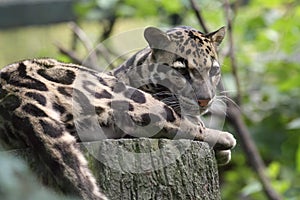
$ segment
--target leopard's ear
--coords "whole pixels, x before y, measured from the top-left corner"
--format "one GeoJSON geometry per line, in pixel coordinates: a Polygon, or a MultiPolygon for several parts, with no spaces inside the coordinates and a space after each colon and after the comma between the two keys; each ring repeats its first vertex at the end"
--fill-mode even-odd
{"type": "Polygon", "coordinates": [[[144,36],[150,47],[150,48],[155,49],[162,49],[162,50],[166,47],[171,43],[169,36],[166,33],[159,29],[154,27],[147,27],[144,32],[144,36]]]}
{"type": "Polygon", "coordinates": [[[225,35],[226,29],[225,27],[222,27],[216,31],[206,34],[205,36],[210,38],[213,43],[215,47],[219,46],[223,39],[224,39],[225,35]]]}

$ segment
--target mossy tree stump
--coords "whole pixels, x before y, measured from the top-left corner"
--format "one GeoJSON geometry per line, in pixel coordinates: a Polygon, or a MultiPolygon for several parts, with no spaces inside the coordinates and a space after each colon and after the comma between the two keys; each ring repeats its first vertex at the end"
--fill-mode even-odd
{"type": "Polygon", "coordinates": [[[210,149],[207,143],[187,140],[149,139],[145,137],[138,139],[130,139],[106,140],[89,143],[83,143],[82,147],[88,160],[91,168],[103,192],[111,199],[119,200],[150,199],[177,199],[188,200],[203,199],[216,200],[220,199],[219,182],[218,172],[213,150],[210,149]]]}

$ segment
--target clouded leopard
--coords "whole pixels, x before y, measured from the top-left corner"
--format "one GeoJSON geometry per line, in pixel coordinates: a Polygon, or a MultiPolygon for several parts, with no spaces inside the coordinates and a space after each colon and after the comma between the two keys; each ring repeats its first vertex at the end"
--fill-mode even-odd
{"type": "Polygon", "coordinates": [[[215,96],[215,89],[220,77],[220,67],[217,57],[216,48],[223,39],[225,32],[224,28],[206,35],[189,27],[177,27],[164,32],[156,28],[151,27],[144,30],[144,34],[149,46],[136,54],[115,70],[107,73],[100,73],[79,65],[62,63],[53,59],[39,59],[27,60],[9,65],[1,70],[0,79],[0,138],[2,146],[7,149],[12,149],[30,147],[36,152],[35,159],[39,160],[45,167],[45,172],[53,175],[52,183],[61,191],[67,194],[76,194],[84,199],[106,199],[105,195],[101,193],[92,174],[87,166],[87,162],[77,146],[77,142],[84,141],[93,141],[108,138],[121,138],[130,135],[136,137],[143,136],[175,139],[186,138],[207,142],[225,158],[224,164],[230,160],[230,149],[235,146],[235,140],[230,133],[206,128],[200,118],[200,114],[208,109],[215,96]],[[155,134],[150,135],[142,128],[148,126],[158,130],[155,134]],[[101,133],[93,131],[94,122],[101,126],[101,133]]]}

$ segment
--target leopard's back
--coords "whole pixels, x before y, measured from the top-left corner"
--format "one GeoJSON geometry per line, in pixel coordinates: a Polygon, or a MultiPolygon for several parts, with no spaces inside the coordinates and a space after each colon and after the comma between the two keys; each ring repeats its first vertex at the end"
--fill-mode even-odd
{"type": "MultiPolygon", "coordinates": [[[[79,72],[85,73],[85,72],[89,73],[89,70],[76,65],[61,63],[52,59],[36,59],[34,60],[26,60],[19,63],[12,64],[1,70],[1,105],[2,111],[0,114],[2,117],[2,128],[9,130],[7,127],[12,126],[10,129],[15,130],[19,128],[18,123],[25,122],[35,121],[35,124],[28,123],[28,129],[33,129],[37,128],[44,132],[48,132],[48,136],[55,138],[61,137],[64,135],[59,135],[61,131],[57,130],[57,124],[47,121],[49,119],[58,122],[68,130],[74,132],[75,129],[73,121],[73,91],[75,90],[74,85],[78,76],[79,72]]],[[[103,85],[99,84],[99,88],[101,91],[103,85]]],[[[18,132],[16,135],[21,135],[18,132]]],[[[4,135],[11,135],[8,133],[4,135]]],[[[15,141],[18,142],[19,138],[15,141]]]]}
{"type": "Polygon", "coordinates": [[[154,123],[156,127],[168,126],[175,130],[180,121],[174,112],[164,104],[154,99],[151,95],[125,85],[114,77],[88,69],[78,65],[62,63],[52,59],[35,59],[24,61],[10,65],[1,70],[0,79],[0,141],[5,149],[32,148],[36,154],[34,159],[39,160],[44,167],[48,178],[53,176],[53,180],[47,180],[47,184],[50,184],[67,194],[76,194],[86,199],[105,199],[105,196],[100,193],[95,180],[88,168],[87,163],[76,143],[80,141],[93,141],[108,138],[122,138],[128,133],[134,134],[137,125],[146,127],[152,118],[157,119],[154,123]],[[152,111],[155,106],[156,114],[152,111]]]}
{"type": "Polygon", "coordinates": [[[78,140],[74,126],[72,110],[72,95],[77,74],[81,69],[75,65],[60,63],[51,59],[42,59],[38,60],[28,60],[10,65],[1,70],[0,79],[1,86],[0,95],[0,131],[1,145],[6,149],[20,149],[29,147],[35,152],[33,157],[34,163],[38,163],[42,169],[43,173],[40,173],[40,179],[57,190],[70,195],[78,195],[85,199],[107,199],[104,195],[100,193],[95,180],[89,170],[85,159],[76,144],[78,140]]]}

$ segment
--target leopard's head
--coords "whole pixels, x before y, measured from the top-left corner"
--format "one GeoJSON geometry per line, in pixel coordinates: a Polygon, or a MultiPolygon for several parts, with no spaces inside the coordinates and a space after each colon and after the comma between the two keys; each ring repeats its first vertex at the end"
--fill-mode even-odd
{"type": "MultiPolygon", "coordinates": [[[[155,63],[159,63],[169,67],[179,72],[192,87],[195,94],[195,97],[201,112],[205,112],[211,104],[215,96],[216,88],[221,76],[220,71],[220,65],[219,63],[216,49],[223,39],[225,34],[225,28],[223,27],[216,31],[208,34],[204,34],[199,31],[192,28],[183,26],[185,27],[176,27],[164,32],[157,28],[151,27],[147,28],[144,33],[144,36],[148,43],[151,49],[151,62],[155,63]]],[[[175,84],[179,84],[178,80],[173,83],[175,84]]]]}

